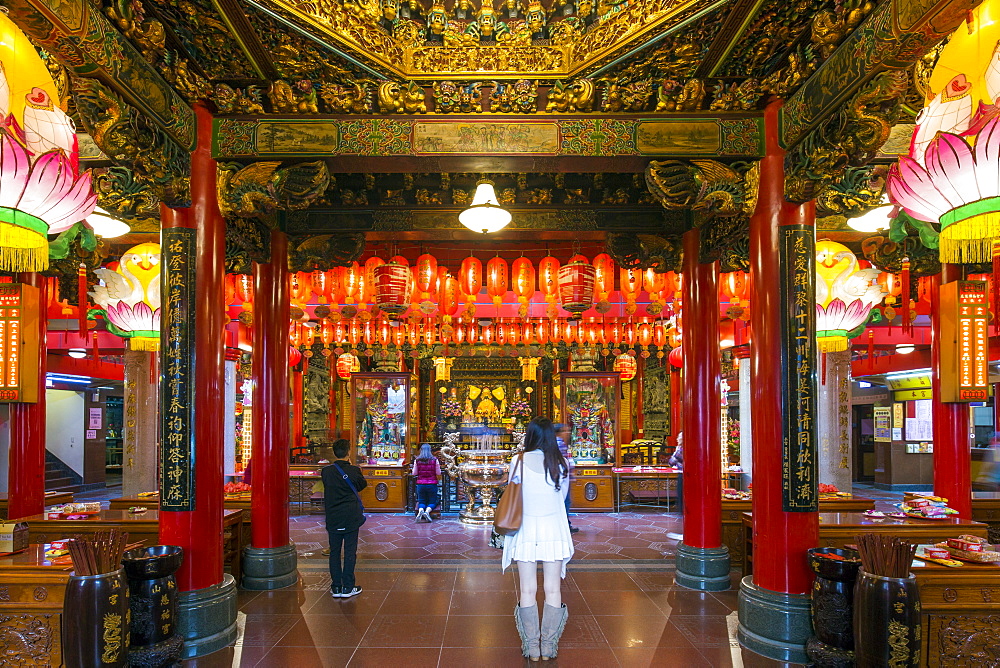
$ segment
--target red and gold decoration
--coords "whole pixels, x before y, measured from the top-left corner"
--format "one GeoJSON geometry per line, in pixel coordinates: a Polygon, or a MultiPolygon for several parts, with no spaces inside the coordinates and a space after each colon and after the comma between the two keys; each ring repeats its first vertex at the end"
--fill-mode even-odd
{"type": "Polygon", "coordinates": [[[945,402],[976,402],[988,400],[989,392],[989,381],[988,302],[987,285],[985,281],[955,281],[941,286],[941,347],[940,384],[941,400],[945,402]]]}
{"type": "Polygon", "coordinates": [[[577,259],[558,269],[558,282],[561,305],[567,311],[577,316],[591,308],[593,304],[596,269],[584,260],[577,259]]]}
{"type": "Polygon", "coordinates": [[[38,334],[38,319],[40,315],[40,288],[24,284],[0,284],[0,402],[38,402],[39,390],[37,367],[39,363],[40,345],[38,334]]]}
{"type": "Polygon", "coordinates": [[[626,353],[617,356],[614,365],[614,370],[618,372],[622,381],[629,381],[636,377],[638,368],[638,364],[636,359],[633,355],[626,353]]]}
{"type": "Polygon", "coordinates": [[[375,298],[377,307],[386,313],[395,316],[401,315],[409,307],[411,293],[410,270],[408,265],[390,261],[391,263],[375,267],[373,272],[375,287],[375,298]]]}
{"type": "Polygon", "coordinates": [[[351,378],[352,373],[356,373],[361,371],[360,359],[352,353],[344,353],[338,356],[335,367],[337,376],[342,380],[347,380],[351,378]]]}

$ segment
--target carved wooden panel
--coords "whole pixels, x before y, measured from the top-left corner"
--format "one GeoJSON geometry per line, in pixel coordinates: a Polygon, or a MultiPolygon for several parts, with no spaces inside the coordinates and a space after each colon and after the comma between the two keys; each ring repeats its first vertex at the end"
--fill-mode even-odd
{"type": "Polygon", "coordinates": [[[928,638],[929,643],[927,665],[931,668],[939,667],[995,666],[1000,658],[1000,615],[930,615],[929,619],[928,638]]]}
{"type": "Polygon", "coordinates": [[[0,613],[0,668],[20,668],[30,666],[57,666],[61,664],[58,629],[60,622],[60,614],[10,614],[0,613]]]}

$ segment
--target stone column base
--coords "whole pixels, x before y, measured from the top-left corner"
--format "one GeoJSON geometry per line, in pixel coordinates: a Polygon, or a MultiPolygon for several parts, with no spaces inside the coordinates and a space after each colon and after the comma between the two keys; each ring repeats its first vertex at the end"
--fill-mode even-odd
{"type": "Polygon", "coordinates": [[[237,637],[237,614],[238,608],[236,583],[231,574],[224,574],[220,584],[197,590],[178,593],[177,630],[185,642],[181,657],[189,658],[207,655],[233,643],[237,637]]]}
{"type": "Polygon", "coordinates": [[[689,546],[682,542],[678,547],[676,555],[676,565],[675,580],[677,584],[687,588],[704,591],[722,591],[730,589],[730,560],[728,547],[724,546],[716,548],[699,548],[689,546]]]}
{"type": "Polygon", "coordinates": [[[250,590],[269,590],[287,587],[294,584],[298,581],[297,563],[297,554],[294,543],[290,543],[286,546],[274,548],[259,548],[249,547],[245,548],[242,559],[243,587],[250,590]]]}
{"type": "Polygon", "coordinates": [[[754,584],[752,576],[746,576],[741,582],[738,609],[738,640],[743,647],[774,660],[804,664],[809,662],[804,646],[812,634],[810,607],[810,596],[777,592],[761,588],[754,584]]]}

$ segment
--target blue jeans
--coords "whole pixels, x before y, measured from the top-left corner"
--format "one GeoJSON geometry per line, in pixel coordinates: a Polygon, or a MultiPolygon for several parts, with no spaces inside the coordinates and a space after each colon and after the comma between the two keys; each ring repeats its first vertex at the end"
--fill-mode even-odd
{"type": "Polygon", "coordinates": [[[432,510],[438,505],[438,483],[431,484],[416,484],[417,506],[418,510],[421,508],[426,507],[432,510]]]}

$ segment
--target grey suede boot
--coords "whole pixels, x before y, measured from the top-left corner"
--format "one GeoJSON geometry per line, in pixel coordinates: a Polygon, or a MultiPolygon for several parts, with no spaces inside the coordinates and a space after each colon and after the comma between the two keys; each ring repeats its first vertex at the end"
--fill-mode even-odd
{"type": "Polygon", "coordinates": [[[565,627],[568,616],[568,608],[564,603],[559,609],[548,605],[544,606],[541,624],[540,643],[540,653],[543,660],[556,658],[558,649],[558,643],[565,627]]]}
{"type": "Polygon", "coordinates": [[[540,635],[538,605],[523,607],[517,605],[514,612],[516,626],[522,642],[522,655],[533,661],[539,661],[540,652],[539,635],[540,635]]]}

